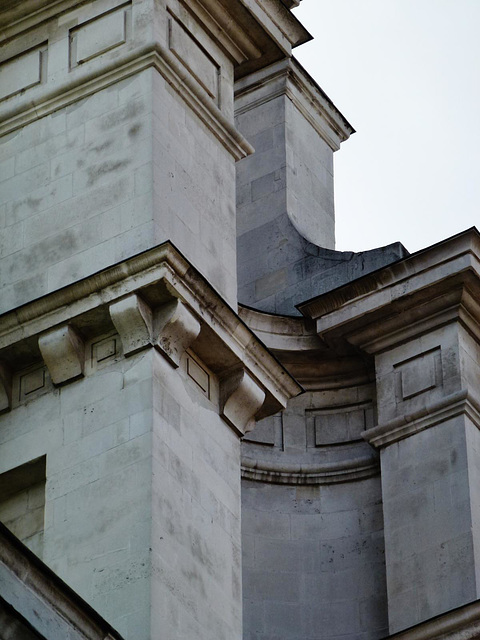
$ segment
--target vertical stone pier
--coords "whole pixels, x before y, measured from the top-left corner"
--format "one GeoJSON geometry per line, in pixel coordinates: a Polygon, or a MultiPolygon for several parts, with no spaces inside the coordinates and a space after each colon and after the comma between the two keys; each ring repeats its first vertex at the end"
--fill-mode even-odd
{"type": "Polygon", "coordinates": [[[285,59],[268,67],[245,76],[235,82],[235,121],[239,130],[255,148],[255,153],[237,163],[237,216],[239,299],[244,304],[269,312],[285,313],[284,300],[296,297],[295,302],[310,297],[303,289],[308,276],[307,257],[309,244],[334,250],[335,242],[333,155],[355,130],[295,59],[285,59]]]}
{"type": "Polygon", "coordinates": [[[479,518],[480,424],[480,394],[478,389],[480,348],[479,270],[480,240],[477,230],[471,230],[303,305],[302,312],[316,318],[318,335],[331,344],[347,344],[375,356],[378,425],[365,431],[364,438],[380,450],[389,620],[390,633],[394,633],[475,600],[480,596],[479,518]]]}

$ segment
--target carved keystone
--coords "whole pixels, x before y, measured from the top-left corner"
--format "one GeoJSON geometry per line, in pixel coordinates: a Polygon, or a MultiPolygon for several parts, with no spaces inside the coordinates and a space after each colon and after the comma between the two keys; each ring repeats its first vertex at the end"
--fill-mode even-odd
{"type": "Polygon", "coordinates": [[[7,366],[0,362],[0,412],[2,412],[11,409],[12,389],[12,378],[11,373],[7,367],[7,366]]]}
{"type": "Polygon", "coordinates": [[[201,327],[200,323],[196,318],[178,298],[163,306],[158,311],[155,320],[155,330],[156,340],[155,345],[165,356],[174,367],[178,368],[182,354],[193,342],[200,332],[201,327]]]}
{"type": "Polygon", "coordinates": [[[112,321],[121,338],[124,354],[126,356],[131,355],[151,345],[151,338],[152,316],[151,311],[147,304],[136,294],[132,294],[127,297],[111,305],[109,309],[112,321]]]}
{"type": "Polygon", "coordinates": [[[70,325],[64,325],[40,335],[38,342],[43,359],[50,373],[53,383],[58,385],[83,375],[84,363],[84,345],[82,339],[70,325]]]}
{"type": "Polygon", "coordinates": [[[243,435],[253,430],[255,425],[254,421],[254,417],[262,406],[265,399],[265,392],[251,376],[244,370],[239,370],[232,374],[222,381],[221,388],[221,415],[228,424],[243,435]]]}

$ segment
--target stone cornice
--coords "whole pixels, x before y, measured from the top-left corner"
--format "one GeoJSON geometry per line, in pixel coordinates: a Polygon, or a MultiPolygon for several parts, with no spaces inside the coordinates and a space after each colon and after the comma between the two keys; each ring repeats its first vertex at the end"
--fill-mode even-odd
{"type": "Polygon", "coordinates": [[[34,99],[27,95],[23,100],[15,101],[15,106],[8,111],[8,104],[1,108],[0,136],[14,131],[38,119],[85,98],[120,81],[149,68],[155,68],[177,92],[213,134],[237,160],[253,152],[253,148],[220,111],[202,92],[196,84],[166,48],[156,42],[130,52],[120,60],[90,72],[87,71],[67,85],[60,84],[51,90],[44,90],[34,99]]]}
{"type": "MultiPolygon", "coordinates": [[[[309,41],[312,37],[290,10],[279,0],[192,0],[188,4],[190,9],[202,20],[202,15],[207,17],[205,26],[215,24],[211,34],[219,36],[219,43],[235,62],[241,74],[243,69],[248,73],[291,53],[291,48],[309,41]]],[[[0,6],[0,42],[10,39],[22,32],[31,29],[55,16],[61,15],[78,6],[85,4],[86,0],[14,0],[0,6]]]]}
{"type": "Polygon", "coordinates": [[[306,318],[282,316],[267,313],[239,305],[239,315],[242,319],[266,345],[269,349],[293,351],[306,351],[314,349],[322,348],[323,346],[313,327],[307,327],[307,323],[306,318]]]}
{"type": "Polygon", "coordinates": [[[242,306],[239,306],[239,316],[257,336],[276,356],[305,389],[336,389],[372,381],[375,377],[371,358],[353,353],[343,357],[338,353],[326,347],[324,342],[317,336],[311,321],[305,318],[275,315],[242,306]]]}
{"type": "Polygon", "coordinates": [[[238,81],[235,86],[236,103],[235,108],[237,116],[249,110],[282,95],[286,95],[326,143],[335,151],[339,149],[341,143],[348,139],[351,134],[355,133],[354,129],[329,98],[295,59],[287,58],[238,81]],[[250,95],[253,91],[257,94],[254,98],[250,95]],[[247,95],[248,99],[244,102],[242,98],[247,95]]]}
{"type": "Polygon", "coordinates": [[[384,447],[460,415],[467,415],[476,426],[480,429],[480,407],[478,403],[467,390],[461,390],[445,397],[440,400],[414,412],[400,416],[384,424],[378,425],[362,433],[365,440],[377,448],[384,447]]]}
{"type": "Polygon", "coordinates": [[[274,0],[240,0],[254,17],[262,24],[269,34],[271,38],[276,40],[277,44],[289,55],[292,47],[298,46],[312,39],[312,37],[298,20],[285,6],[282,1],[274,0]]]}
{"type": "Polygon", "coordinates": [[[196,336],[195,322],[202,327],[194,348],[221,380],[234,368],[244,370],[263,392],[266,399],[256,413],[257,419],[276,412],[286,405],[288,399],[299,394],[303,389],[288,373],[208,283],[171,243],[166,243],[0,316],[0,360],[10,369],[18,368],[18,363],[25,360],[25,353],[31,352],[33,359],[41,355],[42,347],[38,348],[38,338],[53,330],[62,328],[57,341],[61,352],[72,351],[70,336],[65,338],[65,325],[73,327],[75,333],[86,335],[112,328],[111,307],[134,294],[139,296],[148,308],[155,312],[154,327],[166,306],[178,299],[182,304],[181,320],[173,334],[172,324],[179,314],[167,314],[161,328],[157,326],[151,341],[145,341],[141,348],[156,346],[173,363],[178,363],[178,348],[172,345],[180,333],[188,333],[187,343],[175,342],[182,349],[187,348],[196,336]],[[162,331],[167,332],[169,347],[161,343],[162,331]]]}
{"type": "Polygon", "coordinates": [[[348,343],[369,353],[377,353],[420,334],[458,319],[468,325],[471,332],[480,319],[480,308],[477,302],[480,290],[480,236],[475,228],[465,232],[415,254],[330,292],[299,305],[301,313],[315,320],[318,335],[332,346],[348,343]]]}

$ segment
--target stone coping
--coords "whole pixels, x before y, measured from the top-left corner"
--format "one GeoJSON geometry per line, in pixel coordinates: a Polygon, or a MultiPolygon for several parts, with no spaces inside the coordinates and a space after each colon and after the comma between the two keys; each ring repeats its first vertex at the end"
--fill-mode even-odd
{"type": "Polygon", "coordinates": [[[107,622],[4,526],[0,522],[0,596],[14,611],[19,619],[26,622],[41,637],[51,639],[59,637],[75,640],[122,640],[122,636],[113,629],[107,622]]]}

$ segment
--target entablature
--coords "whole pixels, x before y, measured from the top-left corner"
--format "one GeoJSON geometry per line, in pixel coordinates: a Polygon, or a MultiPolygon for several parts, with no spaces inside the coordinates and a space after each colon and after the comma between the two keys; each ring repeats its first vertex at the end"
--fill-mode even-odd
{"type": "Polygon", "coordinates": [[[299,394],[302,388],[200,274],[170,243],[166,242],[152,249],[0,316],[0,361],[2,365],[3,395],[2,410],[8,409],[11,392],[11,373],[41,360],[47,365],[53,383],[58,386],[77,379],[84,374],[84,344],[93,337],[115,332],[119,334],[125,357],[146,349],[154,348],[164,356],[176,370],[185,351],[191,348],[220,381],[220,413],[228,423],[241,433],[252,428],[251,419],[269,416],[285,407],[288,399],[299,394]]]}

